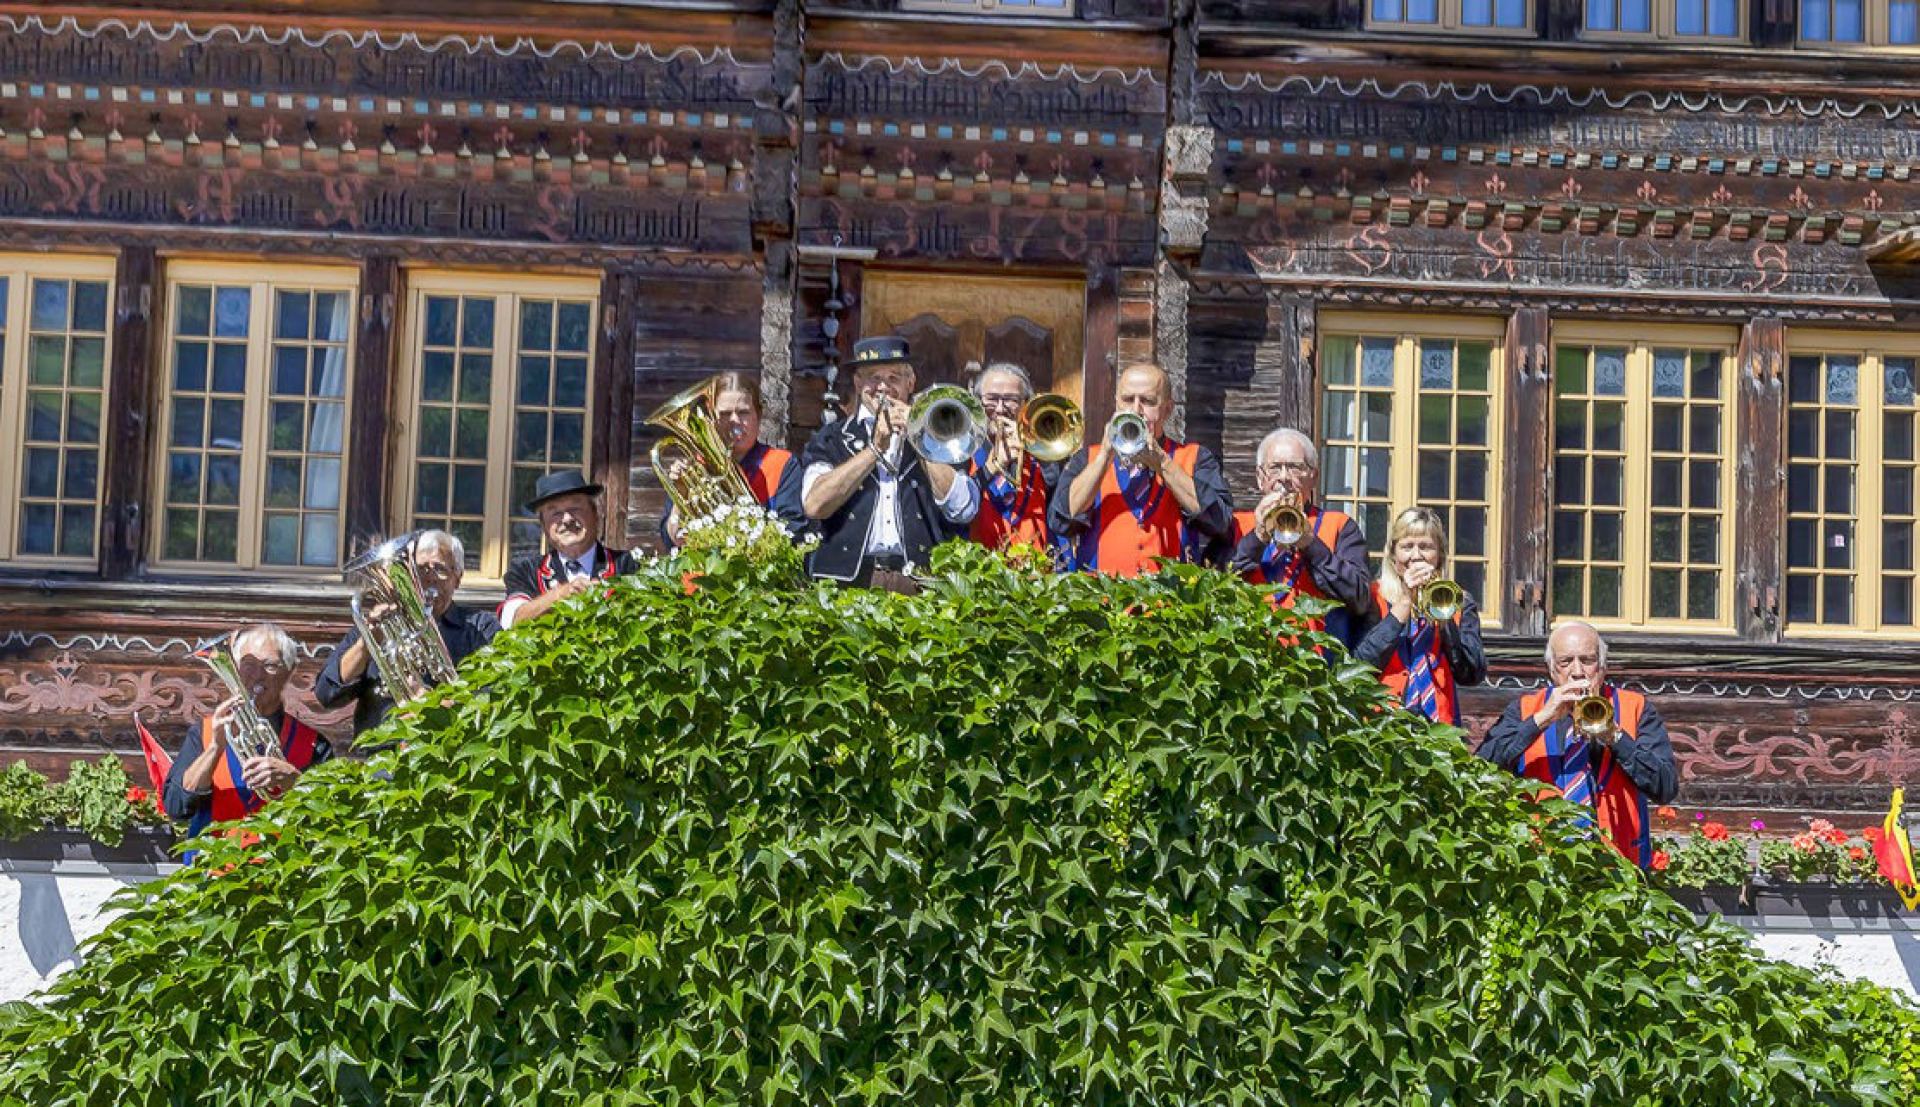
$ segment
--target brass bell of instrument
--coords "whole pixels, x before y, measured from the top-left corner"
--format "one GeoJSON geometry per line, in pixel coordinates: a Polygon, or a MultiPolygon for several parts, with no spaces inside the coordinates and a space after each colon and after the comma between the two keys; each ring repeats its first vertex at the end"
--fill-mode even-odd
{"type": "Polygon", "coordinates": [[[414,552],[421,530],[388,540],[351,560],[343,571],[343,579],[351,588],[350,613],[378,673],[386,695],[396,706],[416,700],[438,685],[456,679],[457,672],[431,609],[435,595],[421,585],[414,564],[414,552]],[[382,606],[388,609],[376,619],[372,609],[382,606]]]}
{"type": "Polygon", "coordinates": [[[1083,416],[1078,406],[1066,396],[1056,393],[1042,393],[1031,398],[1023,405],[1017,420],[1020,438],[1025,451],[1039,461],[1049,463],[1063,461],[1080,448],[1083,440],[1083,416]]]}
{"type": "Polygon", "coordinates": [[[1439,578],[1430,580],[1419,589],[1415,601],[1415,609],[1422,617],[1435,622],[1451,621],[1461,610],[1464,603],[1464,591],[1455,581],[1439,578]]]}
{"type": "Polygon", "coordinates": [[[1274,543],[1283,548],[1296,548],[1305,544],[1312,535],[1312,527],[1306,511],[1301,504],[1293,500],[1282,500],[1269,509],[1262,521],[1266,532],[1274,543]]]}
{"type": "Polygon", "coordinates": [[[707,516],[723,506],[753,497],[733,458],[714,411],[713,377],[675,395],[653,411],[643,422],[660,428],[666,433],[650,452],[653,470],[685,520],[707,516]]]}
{"type": "Polygon", "coordinates": [[[1612,735],[1615,730],[1615,718],[1612,700],[1603,695],[1596,694],[1583,697],[1575,702],[1572,712],[1573,727],[1589,739],[1602,740],[1612,735]]]}
{"type": "Polygon", "coordinates": [[[1142,416],[1129,412],[1120,412],[1113,416],[1107,428],[1106,439],[1114,453],[1123,460],[1130,461],[1139,456],[1148,446],[1151,438],[1149,425],[1142,416]]]}
{"type": "Polygon", "coordinates": [[[951,466],[965,465],[988,440],[986,413],[980,401],[968,390],[959,386],[942,384],[929,387],[915,397],[909,409],[907,441],[922,459],[951,466]]]}

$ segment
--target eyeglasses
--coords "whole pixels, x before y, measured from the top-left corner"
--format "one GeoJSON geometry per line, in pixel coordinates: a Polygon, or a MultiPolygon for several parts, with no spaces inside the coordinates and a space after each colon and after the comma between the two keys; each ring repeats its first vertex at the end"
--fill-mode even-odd
{"type": "Polygon", "coordinates": [[[239,668],[252,671],[258,671],[268,676],[277,677],[284,675],[289,671],[285,665],[277,661],[262,661],[258,659],[249,657],[242,657],[237,663],[239,668]]]}
{"type": "Polygon", "coordinates": [[[456,575],[458,571],[455,567],[447,565],[429,562],[416,562],[415,569],[418,574],[441,580],[450,579],[456,575]]]}
{"type": "Polygon", "coordinates": [[[1257,466],[1257,473],[1264,476],[1277,476],[1287,474],[1304,474],[1314,472],[1314,467],[1310,464],[1303,462],[1282,462],[1273,464],[1265,464],[1257,466]]]}

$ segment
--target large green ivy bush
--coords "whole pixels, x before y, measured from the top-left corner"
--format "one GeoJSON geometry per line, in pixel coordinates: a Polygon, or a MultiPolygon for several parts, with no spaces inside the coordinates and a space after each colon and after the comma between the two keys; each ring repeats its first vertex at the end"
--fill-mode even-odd
{"type": "Polygon", "coordinates": [[[1588,834],[1564,804],[1539,807],[1507,776],[1471,758],[1456,735],[1387,708],[1369,672],[1280,640],[1259,592],[1200,570],[1129,582],[1023,575],[971,553],[920,597],[767,587],[753,570],[709,562],[691,595],[672,561],[587,606],[507,635],[469,664],[467,683],[400,723],[411,745],[367,764],[329,764],[251,823],[266,842],[212,844],[205,863],[150,889],[58,986],[55,1002],[0,1029],[0,1100],[41,1105],[108,1103],[1720,1104],[1913,1103],[1915,1012],[1888,993],[1757,960],[1731,930],[1701,926],[1588,834]]]}

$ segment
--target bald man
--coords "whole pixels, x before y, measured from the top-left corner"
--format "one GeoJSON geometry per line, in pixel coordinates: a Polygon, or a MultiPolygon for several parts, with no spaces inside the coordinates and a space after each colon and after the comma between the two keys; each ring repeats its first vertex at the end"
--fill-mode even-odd
{"type": "Polygon", "coordinates": [[[1478,748],[1478,756],[1551,787],[1551,793],[1595,809],[1597,822],[1609,841],[1623,855],[1644,869],[1652,864],[1649,805],[1669,803],[1678,792],[1677,768],[1668,731],[1655,708],[1640,694],[1618,688],[1607,677],[1607,644],[1588,623],[1571,622],[1558,627],[1549,637],[1545,653],[1549,685],[1511,703],[1478,748]],[[1572,725],[1571,714],[1575,703],[1588,695],[1604,695],[1614,707],[1614,725],[1607,733],[1589,738],[1572,725]]]}
{"type": "Polygon", "coordinates": [[[1116,383],[1116,411],[1137,414],[1147,423],[1149,444],[1129,462],[1113,451],[1111,422],[1101,443],[1081,448],[1068,462],[1049,506],[1049,527],[1067,548],[1069,566],[1076,569],[1126,577],[1153,570],[1160,562],[1184,560],[1210,564],[1224,564],[1232,534],[1233,506],[1215,454],[1199,444],[1177,442],[1164,435],[1164,424],[1174,408],[1170,382],[1159,366],[1145,362],[1128,365],[1116,383]]]}

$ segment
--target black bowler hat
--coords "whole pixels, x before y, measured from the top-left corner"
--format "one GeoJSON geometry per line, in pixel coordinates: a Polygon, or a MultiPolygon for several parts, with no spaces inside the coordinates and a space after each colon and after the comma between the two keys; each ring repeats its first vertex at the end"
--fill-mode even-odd
{"type": "Polygon", "coordinates": [[[603,490],[602,486],[591,482],[579,471],[569,470],[547,474],[536,481],[533,497],[524,506],[527,512],[536,513],[539,506],[546,501],[568,494],[580,493],[597,497],[603,490]]]}
{"type": "Polygon", "coordinates": [[[908,362],[910,357],[908,342],[904,338],[886,336],[859,340],[854,346],[855,369],[866,366],[889,363],[908,362]]]}

